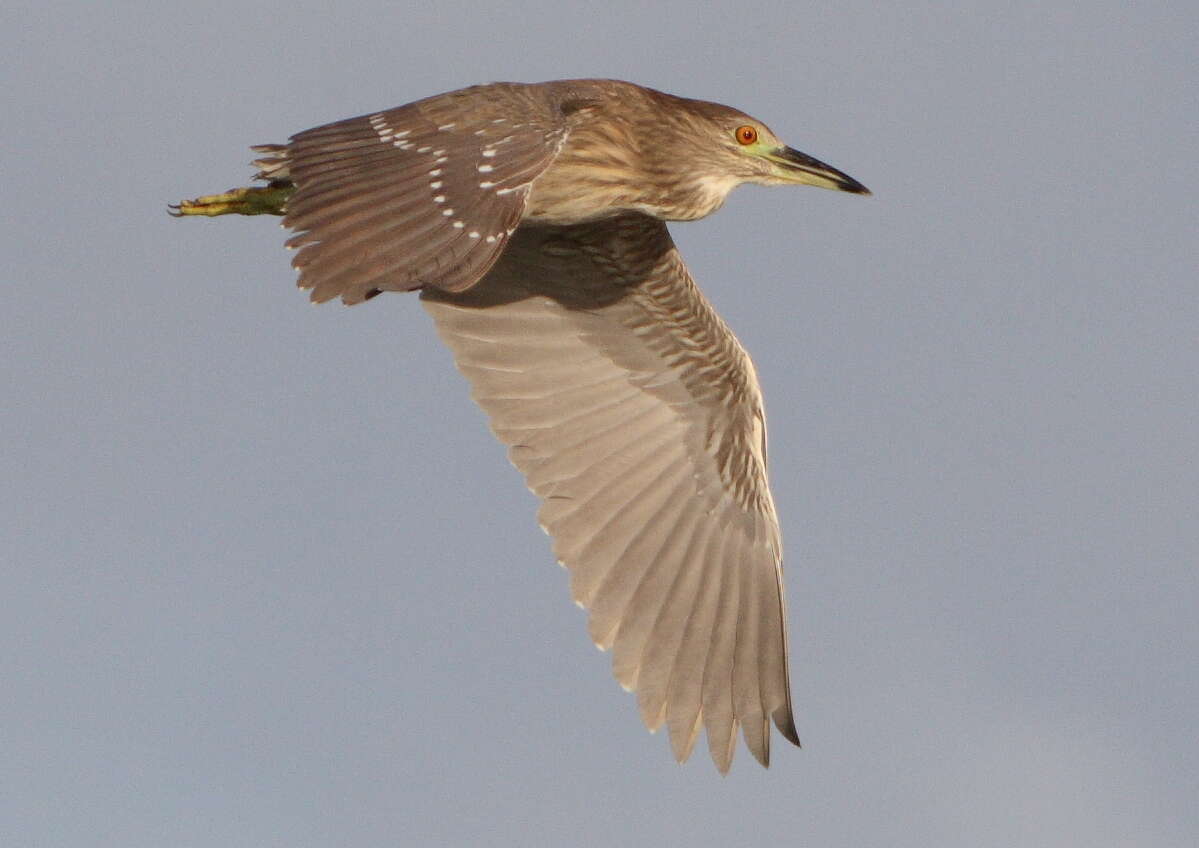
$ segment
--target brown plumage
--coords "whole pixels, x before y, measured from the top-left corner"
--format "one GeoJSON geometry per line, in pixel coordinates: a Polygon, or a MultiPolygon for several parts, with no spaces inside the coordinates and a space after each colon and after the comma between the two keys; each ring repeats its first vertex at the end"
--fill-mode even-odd
{"type": "Polygon", "coordinates": [[[784,145],[763,124],[736,110],[611,80],[576,80],[528,85],[503,83],[466,89],[299,133],[288,144],[261,147],[260,174],[270,185],[181,203],[179,214],[284,213],[301,285],[318,301],[360,302],[382,291],[417,290],[516,467],[543,502],[538,516],[571,580],[572,597],[590,611],[590,634],[598,646],[612,650],[615,677],[636,694],[643,719],[652,730],[666,724],[676,756],[685,761],[703,727],[713,761],[723,773],[729,768],[739,727],[754,757],[768,765],[771,719],[786,739],[798,744],[790,699],[779,529],[767,482],[763,404],[751,360],[689,276],[663,222],[709,215],[740,182],[804,183],[867,194],[852,178],[784,145]]]}

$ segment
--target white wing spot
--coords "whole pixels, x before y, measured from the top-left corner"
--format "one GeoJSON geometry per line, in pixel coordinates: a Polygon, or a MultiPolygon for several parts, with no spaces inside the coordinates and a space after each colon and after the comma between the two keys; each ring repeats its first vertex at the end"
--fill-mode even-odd
{"type": "Polygon", "coordinates": [[[497,118],[492,120],[492,123],[503,123],[507,121],[507,119],[505,118],[497,118]]]}
{"type": "Polygon", "coordinates": [[[426,153],[432,150],[432,146],[422,146],[416,149],[418,153],[426,153]]]}
{"type": "Polygon", "coordinates": [[[410,143],[404,142],[400,140],[393,141],[394,146],[402,150],[407,150],[414,146],[410,143]]]}
{"type": "Polygon", "coordinates": [[[487,189],[493,187],[497,183],[489,181],[483,181],[478,184],[481,189],[487,189]]]}
{"type": "Polygon", "coordinates": [[[434,190],[439,189],[442,185],[442,181],[432,181],[430,184],[430,188],[434,190]]]}
{"type": "Polygon", "coordinates": [[[459,220],[456,220],[452,223],[454,227],[460,229],[464,228],[465,225],[463,221],[459,220]]]}
{"type": "Polygon", "coordinates": [[[482,173],[488,173],[493,170],[493,166],[488,164],[477,165],[477,170],[482,173]]]}
{"type": "Polygon", "coordinates": [[[456,122],[452,122],[445,124],[438,127],[439,131],[447,131],[452,129],[456,126],[456,122]]]}
{"type": "Polygon", "coordinates": [[[468,233],[469,238],[476,239],[480,238],[480,233],[476,231],[472,231],[468,233]]]}
{"type": "Polygon", "coordinates": [[[497,239],[497,237],[493,235],[488,235],[485,240],[488,243],[494,243],[497,239]]]}
{"type": "Polygon", "coordinates": [[[440,156],[435,160],[435,164],[442,164],[448,161],[448,157],[444,156],[440,156]]]}
{"type": "Polygon", "coordinates": [[[438,157],[442,156],[446,153],[446,149],[436,149],[432,151],[432,156],[438,157]]]}
{"type": "Polygon", "coordinates": [[[487,157],[494,157],[496,154],[496,150],[491,148],[482,150],[482,156],[487,157]]]}
{"type": "Polygon", "coordinates": [[[435,177],[440,176],[442,172],[441,169],[433,169],[428,172],[428,176],[435,177]]]}
{"type": "Polygon", "coordinates": [[[381,142],[386,143],[390,142],[396,134],[387,124],[384,117],[381,113],[370,116],[369,121],[372,128],[377,134],[381,142]]]}
{"type": "Polygon", "coordinates": [[[445,195],[438,195],[433,197],[433,202],[439,204],[445,202],[446,198],[445,195]]]}
{"type": "Polygon", "coordinates": [[[442,215],[448,217],[453,215],[455,210],[451,208],[443,209],[442,215]]]}

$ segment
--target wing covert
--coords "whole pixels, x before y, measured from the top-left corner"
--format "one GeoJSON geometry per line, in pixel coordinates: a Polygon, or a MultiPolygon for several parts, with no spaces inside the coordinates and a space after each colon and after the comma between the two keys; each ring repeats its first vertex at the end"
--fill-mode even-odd
{"type": "Polygon", "coordinates": [[[410,290],[430,285],[457,292],[474,284],[496,260],[521,218],[530,183],[553,161],[569,129],[565,116],[532,87],[500,83],[443,94],[397,108],[324,125],[293,136],[286,148],[266,147],[273,155],[263,176],[285,174],[296,186],[282,224],[296,232],[287,245],[298,250],[292,262],[299,271],[298,286],[312,290],[311,298],[319,303],[339,296],[350,305],[385,290],[410,290]]]}

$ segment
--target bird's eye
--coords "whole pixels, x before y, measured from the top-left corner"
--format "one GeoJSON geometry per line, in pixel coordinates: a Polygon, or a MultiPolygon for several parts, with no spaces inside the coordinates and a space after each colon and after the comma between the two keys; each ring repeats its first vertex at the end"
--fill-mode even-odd
{"type": "Polygon", "coordinates": [[[739,127],[735,131],[735,136],[738,142],[743,145],[747,145],[752,144],[758,140],[758,133],[756,128],[750,125],[744,125],[739,127]]]}

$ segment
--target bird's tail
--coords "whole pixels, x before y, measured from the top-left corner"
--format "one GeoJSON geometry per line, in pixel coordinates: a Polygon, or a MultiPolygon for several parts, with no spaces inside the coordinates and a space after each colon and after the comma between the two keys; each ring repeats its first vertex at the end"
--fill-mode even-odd
{"type": "Polygon", "coordinates": [[[176,217],[189,216],[216,216],[228,214],[253,215],[267,214],[286,215],[286,202],[296,188],[289,175],[289,163],[286,145],[262,145],[252,148],[257,152],[267,154],[253,162],[260,169],[254,179],[267,181],[267,185],[231,189],[223,193],[203,196],[168,206],[168,213],[176,217]]]}

